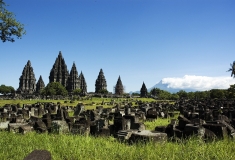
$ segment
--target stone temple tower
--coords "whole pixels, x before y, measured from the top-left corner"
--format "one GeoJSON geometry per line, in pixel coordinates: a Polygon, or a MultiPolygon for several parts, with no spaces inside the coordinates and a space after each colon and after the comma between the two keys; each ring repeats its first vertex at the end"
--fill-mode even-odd
{"type": "Polygon", "coordinates": [[[77,69],[75,63],[73,63],[70,73],[68,80],[67,87],[68,92],[71,92],[76,89],[80,89],[80,81],[77,69]]]}
{"type": "Polygon", "coordinates": [[[101,68],[98,76],[96,80],[95,87],[95,93],[99,93],[100,90],[107,89],[107,85],[105,77],[102,69],[101,68]]]}
{"type": "Polygon", "coordinates": [[[62,54],[60,50],[58,57],[57,57],[53,66],[50,72],[49,81],[49,83],[54,82],[59,82],[65,87],[67,87],[67,82],[69,75],[69,71],[67,70],[67,66],[63,57],[62,58],[62,54]]]}
{"type": "Polygon", "coordinates": [[[85,95],[87,94],[87,85],[85,79],[85,78],[82,72],[81,72],[79,76],[80,82],[80,89],[82,90],[82,94],[85,95]]]}
{"type": "Polygon", "coordinates": [[[140,91],[141,97],[147,97],[148,95],[147,87],[146,86],[144,82],[143,83],[140,91]]]}
{"type": "Polygon", "coordinates": [[[39,93],[40,93],[41,90],[45,88],[45,85],[41,75],[40,76],[37,83],[36,84],[36,92],[39,93]]]}
{"type": "Polygon", "coordinates": [[[124,93],[124,89],[120,76],[119,77],[116,84],[115,89],[115,94],[118,95],[122,95],[124,93]]]}
{"type": "Polygon", "coordinates": [[[33,68],[31,65],[31,63],[29,59],[23,70],[21,77],[19,79],[19,88],[17,89],[17,93],[26,94],[33,94],[36,90],[36,81],[34,73],[33,68]]]}

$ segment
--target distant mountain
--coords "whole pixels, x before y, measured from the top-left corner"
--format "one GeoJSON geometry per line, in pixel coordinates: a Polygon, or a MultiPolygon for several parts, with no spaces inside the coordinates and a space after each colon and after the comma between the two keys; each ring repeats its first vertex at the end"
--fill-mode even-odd
{"type": "MultiPolygon", "coordinates": [[[[161,81],[152,87],[148,89],[148,93],[149,92],[154,88],[159,88],[159,89],[167,91],[171,93],[175,93],[181,90],[183,90],[187,92],[194,92],[197,90],[193,89],[186,89],[176,88],[172,88],[168,87],[168,84],[163,84],[162,81],[161,79],[161,81]]],[[[129,92],[130,94],[135,93],[140,93],[140,91],[131,92],[133,91],[129,92]]]]}
{"type": "Polygon", "coordinates": [[[147,90],[150,91],[154,88],[159,88],[159,89],[167,91],[171,93],[175,93],[181,90],[183,90],[187,92],[194,92],[197,90],[193,89],[187,89],[175,88],[171,88],[167,86],[170,84],[163,84],[162,81],[161,79],[161,81],[152,87],[147,90]]]}

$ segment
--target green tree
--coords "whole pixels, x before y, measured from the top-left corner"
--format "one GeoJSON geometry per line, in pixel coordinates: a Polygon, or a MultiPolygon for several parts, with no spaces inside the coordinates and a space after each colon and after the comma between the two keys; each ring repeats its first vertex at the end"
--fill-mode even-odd
{"type": "Polygon", "coordinates": [[[189,92],[187,93],[188,99],[195,99],[195,92],[189,92]]]}
{"type": "Polygon", "coordinates": [[[210,92],[208,91],[198,91],[196,92],[195,93],[195,97],[198,99],[203,99],[211,97],[210,96],[210,92]]]}
{"type": "Polygon", "coordinates": [[[180,98],[178,94],[174,93],[172,95],[171,93],[171,98],[169,99],[174,100],[178,100],[180,98]]]}
{"type": "Polygon", "coordinates": [[[158,99],[164,100],[168,100],[172,98],[172,96],[170,92],[162,90],[160,90],[160,93],[158,95],[158,99]]]}
{"type": "Polygon", "coordinates": [[[140,96],[140,93],[132,93],[132,96],[140,96]]]}
{"type": "Polygon", "coordinates": [[[6,8],[7,5],[6,4],[3,0],[0,0],[0,39],[4,42],[8,41],[12,42],[16,41],[14,39],[15,35],[18,39],[22,37],[22,35],[26,34],[26,31],[24,29],[24,25],[20,23],[20,22],[15,19],[15,15],[11,12],[9,12],[6,8]]]}
{"type": "Polygon", "coordinates": [[[180,98],[187,98],[188,96],[186,91],[182,90],[178,91],[177,94],[178,94],[180,98]]]}
{"type": "Polygon", "coordinates": [[[221,89],[213,89],[211,90],[210,91],[210,96],[212,99],[217,98],[224,98],[225,96],[225,91],[221,89]]]}
{"type": "Polygon", "coordinates": [[[98,91],[100,92],[98,93],[104,94],[108,94],[108,90],[106,89],[102,89],[98,91]]]}
{"type": "Polygon", "coordinates": [[[15,89],[11,86],[6,86],[2,84],[0,87],[0,93],[4,95],[6,95],[11,94],[15,92],[15,89]]]}
{"type": "Polygon", "coordinates": [[[227,97],[230,98],[235,98],[235,83],[234,85],[230,85],[230,86],[227,91],[227,97]]]}
{"type": "Polygon", "coordinates": [[[154,96],[158,96],[161,92],[161,89],[157,88],[153,88],[150,92],[150,94],[154,96]]]}
{"type": "Polygon", "coordinates": [[[41,92],[42,95],[51,95],[49,96],[54,95],[60,95],[64,96],[68,94],[67,90],[66,89],[61,83],[57,82],[51,82],[53,83],[49,83],[41,92]]]}
{"type": "Polygon", "coordinates": [[[73,89],[73,94],[76,95],[80,95],[82,91],[82,89],[75,89],[74,91],[73,89]]]}

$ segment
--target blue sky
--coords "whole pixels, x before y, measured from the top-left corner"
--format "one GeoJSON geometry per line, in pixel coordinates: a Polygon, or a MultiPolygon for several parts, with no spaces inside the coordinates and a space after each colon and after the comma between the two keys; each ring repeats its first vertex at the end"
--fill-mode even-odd
{"type": "MultiPolygon", "coordinates": [[[[4,0],[9,6],[6,8],[16,14],[16,19],[25,25],[26,35],[13,43],[9,42],[0,42],[0,84],[10,85],[17,89],[19,86],[19,78],[26,63],[30,59],[37,81],[41,74],[46,85],[49,80],[49,73],[60,50],[70,71],[73,62],[75,62],[79,73],[82,71],[86,79],[88,91],[95,91],[95,81],[98,75],[100,68],[102,68],[107,81],[108,91],[113,91],[113,86],[116,84],[119,74],[127,92],[140,90],[143,80],[148,88],[152,87],[162,79],[167,78],[180,78],[184,79],[185,75],[199,76],[199,79],[205,77],[224,78],[229,79],[229,83],[234,83],[235,79],[230,78],[230,73],[226,72],[229,68],[231,63],[235,60],[235,0],[92,0],[4,0]]],[[[192,81],[192,89],[195,81],[192,81]]],[[[223,81],[219,81],[218,83],[226,83],[223,81]]]]}

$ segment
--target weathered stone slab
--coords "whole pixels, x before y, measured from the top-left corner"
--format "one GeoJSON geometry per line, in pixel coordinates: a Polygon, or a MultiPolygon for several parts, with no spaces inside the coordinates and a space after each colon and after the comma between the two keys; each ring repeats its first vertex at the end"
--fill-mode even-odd
{"type": "Polygon", "coordinates": [[[23,125],[19,127],[19,133],[26,134],[26,133],[34,131],[33,127],[31,125],[27,124],[28,125],[23,125]]]}
{"type": "Polygon", "coordinates": [[[226,126],[222,124],[210,124],[206,123],[208,124],[203,124],[202,126],[207,129],[212,131],[218,138],[224,138],[228,136],[228,134],[226,126]]]}
{"type": "Polygon", "coordinates": [[[151,109],[150,108],[147,112],[146,117],[146,119],[150,118],[151,119],[157,119],[158,115],[158,112],[151,109]]]}
{"type": "Polygon", "coordinates": [[[122,119],[124,118],[120,117],[116,117],[118,118],[114,118],[114,128],[113,128],[115,133],[117,133],[120,129],[121,131],[123,126],[122,123],[123,122],[122,119]]]}
{"type": "Polygon", "coordinates": [[[145,123],[134,123],[131,125],[131,129],[136,129],[140,131],[142,131],[146,129],[145,125],[143,124],[145,123]]]}
{"type": "Polygon", "coordinates": [[[235,130],[230,124],[223,120],[219,120],[218,122],[226,126],[228,131],[228,135],[230,135],[233,139],[235,135],[235,130]]]}
{"type": "Polygon", "coordinates": [[[40,117],[35,116],[31,116],[30,119],[32,122],[42,121],[42,118],[40,117]]]}
{"type": "Polygon", "coordinates": [[[29,123],[9,123],[8,126],[8,131],[11,132],[15,133],[19,133],[19,129],[20,127],[28,124],[29,123]]]}
{"type": "Polygon", "coordinates": [[[85,124],[73,124],[71,127],[70,132],[73,134],[88,135],[90,134],[90,126],[85,124]]]}
{"type": "Polygon", "coordinates": [[[35,130],[40,132],[43,133],[41,132],[46,132],[47,131],[47,127],[45,123],[42,121],[38,121],[36,122],[35,122],[34,126],[33,126],[35,130]]]}
{"type": "Polygon", "coordinates": [[[119,130],[117,134],[117,138],[118,140],[123,141],[129,140],[130,136],[131,138],[132,133],[137,132],[139,131],[137,130],[119,130]]]}
{"type": "Polygon", "coordinates": [[[124,115],[123,118],[128,119],[132,120],[131,121],[131,124],[135,123],[139,123],[139,117],[138,116],[128,115],[124,115]]]}
{"type": "Polygon", "coordinates": [[[50,152],[46,150],[35,150],[33,151],[24,158],[24,160],[52,160],[52,157],[50,152]]]}
{"type": "Polygon", "coordinates": [[[122,130],[130,130],[131,128],[131,120],[129,119],[122,118],[122,130]]]}
{"type": "Polygon", "coordinates": [[[197,136],[201,138],[203,138],[205,134],[205,128],[201,127],[202,126],[197,126],[193,124],[187,124],[184,129],[183,133],[185,137],[193,136],[197,136]]]}
{"type": "Polygon", "coordinates": [[[84,110],[85,112],[85,106],[84,105],[80,103],[80,104],[77,105],[75,111],[74,112],[74,116],[79,116],[84,110]]]}
{"type": "Polygon", "coordinates": [[[6,130],[8,127],[8,125],[10,121],[6,121],[4,122],[0,122],[0,130],[6,130]]]}
{"type": "Polygon", "coordinates": [[[156,131],[160,132],[165,133],[166,129],[167,126],[156,126],[155,128],[155,132],[156,131]]]}
{"type": "Polygon", "coordinates": [[[178,121],[179,129],[184,130],[184,127],[187,125],[185,124],[189,124],[192,122],[183,116],[181,114],[178,118],[179,122],[178,121]]]}
{"type": "Polygon", "coordinates": [[[155,131],[143,130],[144,131],[133,132],[131,135],[131,136],[129,140],[132,142],[145,142],[149,141],[158,142],[163,142],[167,140],[167,134],[165,133],[155,131]]]}
{"type": "Polygon", "coordinates": [[[52,123],[51,132],[54,133],[60,134],[63,133],[68,133],[69,131],[69,127],[67,123],[65,122],[67,121],[57,120],[53,120],[52,123]]]}

